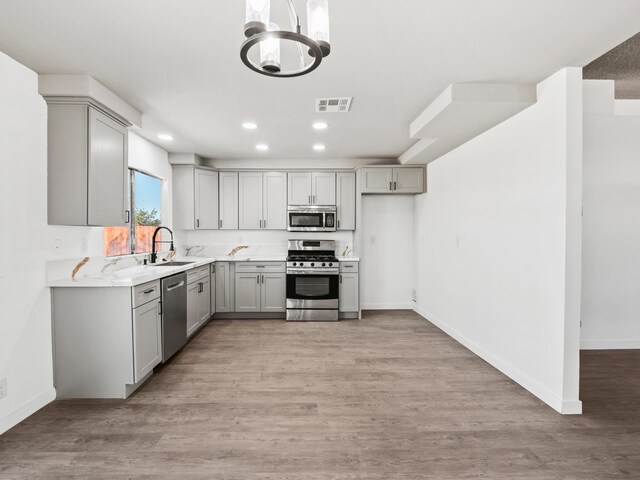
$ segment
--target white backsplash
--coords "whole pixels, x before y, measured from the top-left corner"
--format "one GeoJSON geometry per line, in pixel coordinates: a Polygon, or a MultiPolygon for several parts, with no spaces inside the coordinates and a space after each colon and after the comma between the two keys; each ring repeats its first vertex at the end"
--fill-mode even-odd
{"type": "Polygon", "coordinates": [[[188,248],[189,255],[196,256],[212,257],[227,256],[235,247],[242,246],[249,247],[238,252],[235,256],[250,257],[261,257],[273,255],[287,256],[287,243],[289,239],[336,240],[336,254],[340,256],[347,248],[353,256],[353,232],[313,233],[305,233],[281,231],[248,231],[230,230],[228,231],[174,231],[175,242],[178,250],[178,255],[186,255],[188,248]]]}

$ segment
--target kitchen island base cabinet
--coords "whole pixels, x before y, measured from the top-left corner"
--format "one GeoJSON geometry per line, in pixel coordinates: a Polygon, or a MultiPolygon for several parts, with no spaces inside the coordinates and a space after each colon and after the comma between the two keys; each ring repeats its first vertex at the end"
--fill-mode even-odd
{"type": "Polygon", "coordinates": [[[84,288],[52,288],[54,382],[58,398],[125,398],[147,379],[155,366],[161,362],[161,319],[159,310],[160,294],[155,282],[136,287],[84,288]],[[155,291],[141,302],[138,290],[155,291]]]}

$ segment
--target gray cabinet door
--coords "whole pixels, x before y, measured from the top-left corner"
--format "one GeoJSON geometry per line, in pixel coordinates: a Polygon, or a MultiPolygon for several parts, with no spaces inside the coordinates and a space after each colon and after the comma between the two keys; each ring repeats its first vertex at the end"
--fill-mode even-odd
{"type": "Polygon", "coordinates": [[[358,273],[340,273],[339,296],[339,312],[359,312],[359,282],[358,273]]]}
{"type": "Polygon", "coordinates": [[[312,176],[311,172],[288,172],[288,205],[312,205],[312,176]]]}
{"type": "Polygon", "coordinates": [[[173,220],[173,228],[176,230],[193,230],[196,228],[195,219],[196,215],[195,210],[195,169],[191,166],[172,166],[172,198],[173,220]]]}
{"type": "Polygon", "coordinates": [[[287,230],[287,172],[265,172],[263,175],[263,187],[262,191],[263,197],[262,207],[263,215],[263,219],[262,228],[270,230],[287,230]]]}
{"type": "Polygon", "coordinates": [[[251,313],[260,312],[261,303],[260,298],[261,293],[260,274],[258,273],[236,273],[235,278],[235,312],[253,312],[251,313]]]}
{"type": "Polygon", "coordinates": [[[312,175],[312,203],[315,205],[328,205],[332,206],[336,205],[336,174],[333,172],[314,172],[312,175]]]}
{"type": "Polygon", "coordinates": [[[355,173],[339,173],[336,175],[337,191],[336,199],[337,211],[337,230],[356,230],[356,184],[355,173]]]}
{"type": "Polygon", "coordinates": [[[134,309],[133,310],[133,330],[134,352],[134,382],[138,382],[146,375],[152,371],[154,367],[160,363],[162,359],[162,336],[160,306],[160,301],[156,300],[134,309]]]}
{"type": "Polygon", "coordinates": [[[216,311],[216,264],[212,264],[211,267],[210,291],[210,316],[214,315],[216,311]]]}
{"type": "Polygon", "coordinates": [[[222,230],[238,230],[238,172],[219,172],[219,225],[222,230]]]}
{"type": "MultiPolygon", "coordinates": [[[[219,196],[218,191],[218,172],[208,171],[210,170],[195,169],[195,229],[202,230],[216,230],[219,228],[218,207],[219,196]]],[[[174,195],[180,195],[183,193],[174,191],[174,195]]]]}
{"type": "Polygon", "coordinates": [[[127,128],[93,108],[89,107],[88,184],[88,224],[92,226],[115,226],[127,224],[127,199],[128,195],[127,186],[128,173],[127,138],[127,128]]]}
{"type": "Polygon", "coordinates": [[[422,193],[424,190],[424,169],[420,166],[415,168],[393,168],[394,186],[394,193],[405,194],[409,194],[422,193]]]}
{"type": "Polygon", "coordinates": [[[363,168],[360,170],[361,180],[361,189],[362,193],[392,193],[393,172],[393,168],[363,168]]]}
{"type": "Polygon", "coordinates": [[[227,313],[232,311],[231,305],[230,284],[230,262],[216,262],[216,293],[215,295],[216,313],[227,313]]]}
{"type": "Polygon", "coordinates": [[[199,296],[200,282],[195,282],[187,286],[187,336],[191,336],[195,331],[199,324],[199,296]]]}
{"type": "Polygon", "coordinates": [[[261,312],[286,312],[286,273],[265,273],[260,275],[261,289],[261,312]]]}
{"type": "Polygon", "coordinates": [[[257,230],[262,228],[263,212],[263,176],[262,172],[240,172],[238,177],[239,181],[239,213],[238,228],[242,230],[257,230]]]}
{"type": "Polygon", "coordinates": [[[198,282],[199,287],[200,287],[198,295],[198,327],[202,326],[210,317],[210,300],[211,296],[210,291],[210,281],[209,276],[198,282]]]}

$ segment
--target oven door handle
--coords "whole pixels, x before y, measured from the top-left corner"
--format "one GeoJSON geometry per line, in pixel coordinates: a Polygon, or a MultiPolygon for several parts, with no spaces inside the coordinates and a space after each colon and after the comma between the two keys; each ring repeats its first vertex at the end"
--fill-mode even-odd
{"type": "Polygon", "coordinates": [[[339,269],[298,269],[288,268],[286,272],[287,274],[300,275],[329,276],[337,276],[339,273],[339,269]]]}

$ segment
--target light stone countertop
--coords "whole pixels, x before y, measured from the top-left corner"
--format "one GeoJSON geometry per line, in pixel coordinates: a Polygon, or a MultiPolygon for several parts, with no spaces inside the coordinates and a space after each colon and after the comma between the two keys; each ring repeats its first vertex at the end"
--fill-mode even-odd
{"type": "MultiPolygon", "coordinates": [[[[47,287],[56,288],[81,287],[89,288],[94,287],[133,287],[139,285],[216,262],[286,262],[286,255],[239,256],[237,255],[232,257],[228,256],[210,257],[195,257],[197,256],[175,258],[174,261],[185,261],[194,262],[187,265],[168,267],[162,267],[150,265],[129,266],[103,273],[97,273],[82,275],[82,268],[74,280],[70,277],[49,280],[46,284],[47,287]]],[[[338,257],[338,261],[361,261],[358,257],[338,257]]]]}

